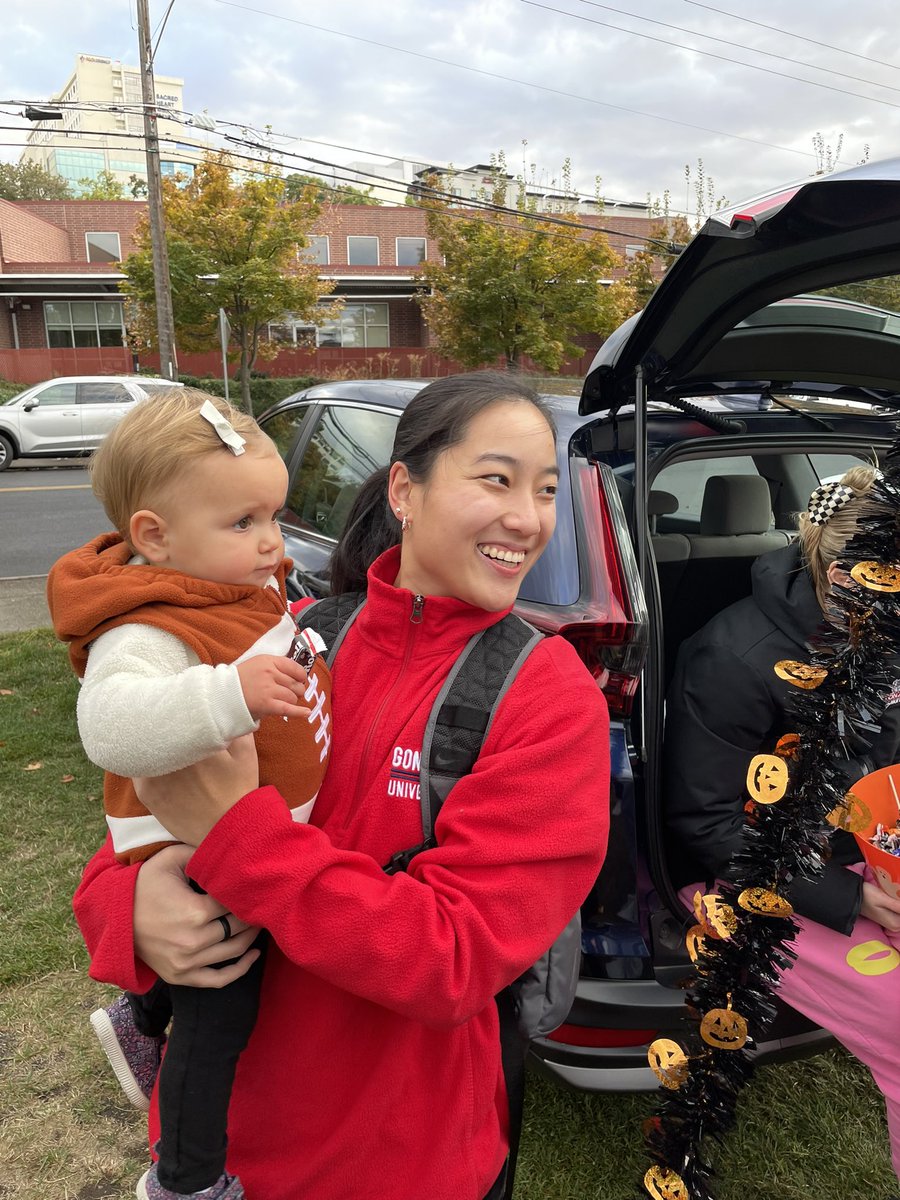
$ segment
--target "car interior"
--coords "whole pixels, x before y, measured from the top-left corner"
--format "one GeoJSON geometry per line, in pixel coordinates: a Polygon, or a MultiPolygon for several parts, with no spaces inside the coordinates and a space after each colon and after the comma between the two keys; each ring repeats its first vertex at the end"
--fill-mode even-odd
{"type": "Polygon", "coordinates": [[[671,677],[680,644],[721,610],[751,593],[750,571],[756,557],[792,542],[796,531],[796,515],[805,509],[810,493],[822,481],[840,476],[853,465],[872,460],[857,454],[778,453],[768,449],[764,452],[678,461],[662,467],[653,480],[649,498],[652,550],[656,565],[662,615],[666,684],[671,677]]]}

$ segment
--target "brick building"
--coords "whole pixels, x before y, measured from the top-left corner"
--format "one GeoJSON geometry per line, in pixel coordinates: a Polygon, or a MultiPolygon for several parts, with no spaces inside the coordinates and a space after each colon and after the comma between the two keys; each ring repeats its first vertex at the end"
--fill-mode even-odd
{"type": "MultiPolygon", "coordinates": [[[[140,201],[0,201],[0,349],[122,347],[125,343],[123,298],[117,287],[122,277],[117,263],[132,251],[134,229],[147,207],[140,201]]],[[[321,275],[335,284],[334,295],[345,301],[340,315],[312,326],[288,315],[269,326],[269,337],[287,346],[314,346],[365,349],[428,346],[429,342],[419,303],[418,264],[438,257],[437,243],[427,237],[424,211],[410,206],[334,206],[323,211],[304,254],[316,260],[321,275]]],[[[625,260],[642,247],[651,222],[646,217],[603,214],[582,219],[609,232],[611,246],[625,260]]]]}
{"type": "Polygon", "coordinates": [[[123,298],[117,284],[123,278],[117,263],[133,250],[132,235],[145,206],[132,201],[0,201],[0,349],[122,346],[124,342],[123,298]]]}

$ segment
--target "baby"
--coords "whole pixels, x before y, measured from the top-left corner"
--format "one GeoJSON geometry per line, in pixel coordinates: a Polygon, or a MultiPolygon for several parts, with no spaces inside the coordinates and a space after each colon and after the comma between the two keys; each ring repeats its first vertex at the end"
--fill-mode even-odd
{"type": "MultiPolygon", "coordinates": [[[[261,782],[273,784],[288,798],[295,821],[307,821],[326,769],[330,746],[330,674],[318,652],[325,647],[312,631],[297,632],[286,601],[284,547],[277,519],[286,499],[287,473],[275,447],[249,416],[196,389],[182,388],[136,404],[104,442],[91,463],[92,486],[118,532],[103,535],[58,560],[48,578],[48,600],[57,635],[68,643],[72,664],[82,681],[77,707],[79,730],[88,757],[105,770],[104,801],[114,851],[124,863],[140,863],[175,840],[138,799],[131,778],[167,774],[223,749],[235,738],[255,730],[261,782]]],[[[236,1063],[255,1023],[264,959],[264,952],[243,977],[222,989],[156,986],[143,996],[128,993],[90,1019],[131,1102],[146,1110],[158,1070],[161,1131],[157,1158],[136,1186],[142,1200],[202,1195],[208,1200],[244,1200],[242,1185],[225,1171],[227,1113],[236,1063]],[[170,1018],[173,1023],[161,1067],[161,1052],[170,1018]]],[[[232,936],[227,914],[219,918],[225,941],[232,936]]]]}

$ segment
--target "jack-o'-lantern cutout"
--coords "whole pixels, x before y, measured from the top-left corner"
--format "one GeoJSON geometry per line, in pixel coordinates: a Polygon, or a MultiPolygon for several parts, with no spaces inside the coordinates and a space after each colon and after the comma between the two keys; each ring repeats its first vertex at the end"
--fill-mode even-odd
{"type": "Polygon", "coordinates": [[[654,1165],[646,1172],[643,1180],[645,1188],[653,1200],[690,1200],[687,1188],[681,1177],[671,1169],[654,1165]]]}
{"type": "Polygon", "coordinates": [[[787,766],[783,758],[773,755],[762,754],[754,756],[747,771],[746,785],[752,799],[758,803],[767,804],[774,803],[782,799],[787,789],[789,778],[787,766]]]}
{"type": "Polygon", "coordinates": [[[775,754],[781,758],[789,761],[795,760],[799,757],[800,747],[800,736],[796,733],[786,733],[779,738],[775,747],[775,754]]]}
{"type": "Polygon", "coordinates": [[[717,1049],[738,1050],[744,1046],[748,1038],[747,1020],[739,1013],[732,1010],[730,995],[726,1009],[718,1008],[712,1009],[704,1015],[700,1027],[701,1038],[709,1045],[717,1049]]]}
{"type": "Polygon", "coordinates": [[[698,921],[706,934],[719,939],[728,939],[737,930],[737,917],[732,908],[722,900],[721,896],[715,893],[703,894],[698,891],[693,898],[694,911],[698,921]]]}
{"type": "Polygon", "coordinates": [[[885,564],[870,560],[856,563],[850,571],[851,578],[857,583],[870,590],[882,592],[900,592],[900,568],[890,564],[885,564]]]}
{"type": "Polygon", "coordinates": [[[698,924],[690,927],[685,936],[685,945],[690,958],[693,963],[697,962],[699,956],[714,953],[705,935],[705,930],[702,925],[698,924]]]}
{"type": "Polygon", "coordinates": [[[850,833],[860,833],[873,823],[871,811],[862,799],[850,790],[845,795],[842,802],[827,814],[826,821],[832,826],[846,831],[850,833]]]}
{"type": "Polygon", "coordinates": [[[685,1052],[679,1044],[672,1039],[660,1038],[651,1043],[647,1054],[649,1065],[664,1087],[674,1090],[683,1084],[688,1075],[689,1061],[685,1052]]]}
{"type": "Polygon", "coordinates": [[[782,660],[775,664],[774,671],[778,677],[803,690],[812,690],[820,686],[827,676],[827,669],[793,660],[782,660]]]}
{"type": "Polygon", "coordinates": [[[785,899],[772,890],[760,887],[750,887],[741,892],[738,898],[739,905],[747,911],[759,916],[787,918],[793,913],[793,906],[785,899]]]}

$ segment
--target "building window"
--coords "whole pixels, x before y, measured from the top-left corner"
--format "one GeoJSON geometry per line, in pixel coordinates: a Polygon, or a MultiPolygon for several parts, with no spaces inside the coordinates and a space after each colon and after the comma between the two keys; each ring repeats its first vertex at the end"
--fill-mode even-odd
{"type": "Polygon", "coordinates": [[[330,260],[329,253],[329,240],[327,236],[312,236],[307,238],[307,245],[299,249],[298,254],[300,258],[321,265],[328,265],[330,260]]]}
{"type": "Polygon", "coordinates": [[[55,161],[55,172],[70,182],[78,182],[82,179],[96,179],[105,168],[105,161],[103,152],[79,150],[56,149],[54,153],[55,161]]]}
{"type": "Polygon", "coordinates": [[[123,320],[123,304],[119,301],[44,301],[44,311],[47,335],[47,346],[53,348],[90,347],[120,347],[125,345],[125,330],[123,320]]]}
{"type": "Polygon", "coordinates": [[[161,176],[171,178],[182,177],[185,181],[189,180],[193,177],[195,168],[193,164],[173,161],[160,161],[160,172],[161,176]]]}
{"type": "Polygon", "coordinates": [[[422,237],[396,237],[396,262],[398,266],[416,266],[426,260],[426,239],[422,237]]]}
{"type": "Polygon", "coordinates": [[[379,253],[378,238],[374,236],[347,236],[347,261],[348,265],[367,266],[379,266],[379,253]]]}
{"type": "Polygon", "coordinates": [[[318,328],[318,346],[352,348],[382,348],[390,346],[388,308],[387,303],[347,303],[335,318],[323,322],[318,328]]]}
{"type": "Polygon", "coordinates": [[[316,345],[316,328],[305,319],[299,319],[289,312],[281,321],[267,323],[268,340],[279,345],[314,349],[316,345]]]}
{"type": "Polygon", "coordinates": [[[120,238],[118,232],[87,232],[85,236],[88,261],[92,263],[102,263],[117,262],[121,260],[121,253],[120,238]]]}
{"type": "Polygon", "coordinates": [[[635,259],[637,255],[645,250],[646,248],[644,244],[626,244],[625,249],[625,259],[630,261],[635,259]]]}

